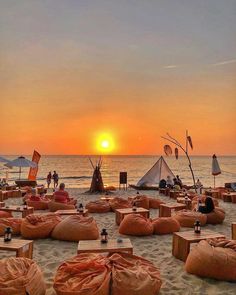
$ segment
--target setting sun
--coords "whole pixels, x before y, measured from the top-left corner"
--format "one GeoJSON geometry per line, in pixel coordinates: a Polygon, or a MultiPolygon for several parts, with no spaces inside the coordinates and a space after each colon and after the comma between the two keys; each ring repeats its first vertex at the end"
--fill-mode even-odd
{"type": "Polygon", "coordinates": [[[111,135],[109,134],[100,134],[97,140],[97,150],[100,152],[105,153],[109,153],[113,151],[114,149],[114,141],[111,135]]]}

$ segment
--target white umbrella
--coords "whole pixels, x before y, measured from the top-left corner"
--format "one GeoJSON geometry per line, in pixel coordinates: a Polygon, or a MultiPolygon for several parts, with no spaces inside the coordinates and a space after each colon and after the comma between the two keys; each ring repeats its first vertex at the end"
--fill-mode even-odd
{"type": "Polygon", "coordinates": [[[38,166],[37,165],[36,163],[29,160],[22,156],[20,157],[19,157],[11,161],[9,161],[5,164],[4,164],[5,166],[10,168],[11,167],[19,167],[19,180],[21,176],[21,168],[24,167],[30,167],[34,168],[38,166]]]}
{"type": "Polygon", "coordinates": [[[219,175],[220,173],[221,175],[221,169],[220,169],[218,161],[216,156],[215,153],[212,157],[212,174],[214,177],[214,189],[215,187],[215,176],[219,175]]]}

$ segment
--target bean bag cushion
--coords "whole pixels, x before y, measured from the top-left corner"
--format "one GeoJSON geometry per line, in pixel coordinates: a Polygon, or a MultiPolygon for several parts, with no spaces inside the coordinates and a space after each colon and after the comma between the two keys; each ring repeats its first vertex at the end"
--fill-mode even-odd
{"type": "Polygon", "coordinates": [[[225,211],[221,208],[217,207],[210,213],[206,214],[207,218],[207,224],[219,224],[223,223],[223,222],[225,218],[225,211]]]}
{"type": "Polygon", "coordinates": [[[174,232],[178,232],[180,229],[180,225],[178,221],[172,217],[160,217],[152,220],[152,224],[154,229],[154,234],[158,234],[160,235],[165,234],[169,234],[174,232]]]}
{"type": "Polygon", "coordinates": [[[52,201],[48,202],[48,207],[50,212],[54,212],[58,210],[64,210],[75,209],[75,205],[63,203],[55,202],[56,201],[52,201]]]}
{"type": "Polygon", "coordinates": [[[98,228],[96,222],[93,217],[85,217],[78,215],[71,215],[66,218],[62,221],[56,225],[52,232],[51,236],[55,239],[67,241],[93,240],[98,239],[99,235],[99,233],[98,228]]]}
{"type": "Polygon", "coordinates": [[[21,232],[21,228],[22,218],[1,218],[0,221],[0,234],[1,236],[4,235],[6,226],[7,227],[11,227],[12,229],[12,233],[16,235],[20,234],[21,232]]]}
{"type": "Polygon", "coordinates": [[[164,204],[166,202],[161,201],[160,199],[149,197],[149,208],[158,209],[160,208],[160,204],[164,204]]]}
{"type": "Polygon", "coordinates": [[[42,295],[46,294],[46,288],[42,273],[40,269],[37,265],[35,261],[27,258],[17,258],[12,257],[0,260],[0,295],[26,295],[26,293],[32,295],[42,295]]]}
{"type": "Polygon", "coordinates": [[[27,200],[26,202],[28,206],[33,207],[35,211],[36,210],[47,210],[48,208],[48,203],[50,202],[42,200],[38,201],[27,200]]]}
{"type": "Polygon", "coordinates": [[[119,227],[119,233],[122,234],[126,235],[143,236],[152,235],[153,233],[153,226],[151,220],[146,218],[143,216],[139,214],[127,214],[121,222],[120,226],[119,227]]]}
{"type": "Polygon", "coordinates": [[[91,253],[84,253],[77,256],[71,259],[66,261],[60,265],[56,273],[53,286],[55,290],[57,295],[109,295],[110,275],[110,268],[108,259],[103,256],[99,254],[91,253]]]}
{"type": "Polygon", "coordinates": [[[205,225],[207,221],[207,217],[206,214],[203,214],[199,212],[184,210],[179,210],[181,211],[176,211],[174,215],[173,216],[179,223],[181,227],[194,227],[194,224],[196,220],[199,220],[201,225],[201,226],[205,225]]]}
{"type": "Polygon", "coordinates": [[[40,215],[30,214],[32,215],[28,215],[25,219],[23,219],[21,226],[21,233],[22,237],[30,239],[36,239],[45,238],[49,237],[52,231],[57,224],[62,220],[59,215],[53,214],[40,215]]]}
{"type": "Polygon", "coordinates": [[[6,218],[13,217],[11,213],[12,212],[2,211],[0,209],[0,218],[6,218]]]}
{"type": "Polygon", "coordinates": [[[109,200],[109,203],[112,210],[113,211],[115,212],[116,209],[131,208],[132,206],[131,202],[122,198],[118,197],[114,197],[116,198],[109,200]]]}
{"type": "Polygon", "coordinates": [[[123,253],[116,253],[109,257],[112,264],[112,284],[111,288],[112,292],[112,295],[154,295],[158,294],[162,283],[160,277],[160,273],[158,269],[150,262],[140,257],[129,254],[123,253]]]}
{"type": "Polygon", "coordinates": [[[110,202],[99,200],[94,200],[96,201],[92,201],[86,204],[86,209],[88,209],[88,212],[91,213],[106,213],[111,211],[111,209],[109,203],[110,202]]]}
{"type": "Polygon", "coordinates": [[[149,198],[147,196],[143,195],[138,195],[133,199],[132,204],[134,204],[135,203],[137,207],[141,207],[147,209],[149,209],[149,198]]]}
{"type": "Polygon", "coordinates": [[[201,277],[205,277],[220,280],[232,281],[236,281],[236,241],[231,241],[224,239],[215,239],[206,241],[205,240],[201,241],[194,247],[192,249],[186,260],[185,269],[187,272],[201,277]]]}

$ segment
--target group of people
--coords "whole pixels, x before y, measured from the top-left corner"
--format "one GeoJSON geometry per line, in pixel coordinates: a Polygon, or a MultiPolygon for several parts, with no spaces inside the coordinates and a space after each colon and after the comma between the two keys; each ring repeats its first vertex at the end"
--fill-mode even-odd
{"type": "Polygon", "coordinates": [[[164,179],[160,180],[159,184],[159,188],[165,188],[167,187],[173,189],[171,188],[177,189],[181,189],[183,188],[183,184],[181,179],[180,179],[179,175],[175,175],[177,176],[172,180],[170,176],[168,175],[166,180],[164,179]]]}
{"type": "Polygon", "coordinates": [[[50,171],[47,176],[46,181],[47,179],[47,187],[49,188],[52,181],[53,179],[53,185],[54,189],[58,187],[59,177],[56,171],[55,170],[53,174],[52,175],[51,171],[50,171]]]}

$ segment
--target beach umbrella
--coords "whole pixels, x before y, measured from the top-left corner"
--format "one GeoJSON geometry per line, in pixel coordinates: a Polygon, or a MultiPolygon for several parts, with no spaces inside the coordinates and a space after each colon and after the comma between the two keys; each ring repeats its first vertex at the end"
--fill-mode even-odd
{"type": "Polygon", "coordinates": [[[216,156],[215,153],[212,157],[212,174],[214,177],[214,189],[215,187],[215,176],[219,175],[220,173],[221,175],[221,169],[220,169],[218,161],[216,156]]]}
{"type": "Polygon", "coordinates": [[[19,157],[11,161],[9,161],[5,164],[4,165],[9,168],[14,167],[19,167],[19,180],[21,176],[21,168],[24,167],[29,167],[36,168],[37,166],[37,164],[36,163],[29,160],[22,156],[19,157]]]}

